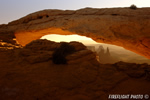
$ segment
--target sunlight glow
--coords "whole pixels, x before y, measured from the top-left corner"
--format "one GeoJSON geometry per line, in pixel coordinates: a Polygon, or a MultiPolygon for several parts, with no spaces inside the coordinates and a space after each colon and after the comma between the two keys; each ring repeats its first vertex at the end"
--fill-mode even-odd
{"type": "Polygon", "coordinates": [[[129,51],[125,49],[122,47],[117,46],[108,44],[100,43],[98,43],[92,40],[92,39],[85,36],[75,35],[62,35],[53,34],[49,35],[46,35],[41,38],[42,39],[46,39],[51,41],[60,42],[66,42],[75,41],[82,42],[84,45],[89,46],[94,46],[94,47],[96,50],[100,47],[98,46],[103,46],[105,50],[108,46],[109,48],[109,50],[112,56],[115,58],[120,59],[117,61],[121,60],[120,61],[130,62],[141,63],[150,63],[150,60],[131,51],[129,51]]]}
{"type": "Polygon", "coordinates": [[[92,40],[92,39],[85,36],[73,35],[61,35],[53,34],[51,35],[46,35],[41,38],[41,39],[45,39],[57,42],[60,42],[65,41],[63,42],[77,41],[82,42],[84,44],[96,44],[98,43],[92,40]]]}

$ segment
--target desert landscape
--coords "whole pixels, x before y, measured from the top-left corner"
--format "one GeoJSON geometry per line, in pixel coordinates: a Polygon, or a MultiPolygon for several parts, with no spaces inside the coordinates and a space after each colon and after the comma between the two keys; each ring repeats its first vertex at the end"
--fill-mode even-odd
{"type": "Polygon", "coordinates": [[[114,45],[102,43],[99,43],[94,41],[90,38],[84,37],[86,36],[72,35],[60,35],[53,34],[49,35],[46,35],[41,38],[42,39],[46,39],[51,41],[60,42],[66,42],[77,41],[82,43],[90,50],[94,52],[95,52],[99,62],[103,64],[113,64],[120,61],[131,63],[143,64],[144,63],[150,64],[150,59],[144,57],[140,55],[126,49],[125,49],[122,47],[114,45]],[[70,39],[71,37],[71,41],[70,39]]]}
{"type": "MultiPolygon", "coordinates": [[[[97,53],[93,52],[91,48],[78,41],[64,42],[56,42],[45,39],[40,39],[42,36],[50,34],[56,34],[67,35],[76,34],[88,37],[99,43],[105,43],[120,46],[144,57],[150,59],[150,21],[150,8],[131,8],[105,8],[101,9],[95,8],[87,8],[76,10],[44,10],[33,13],[14,21],[0,25],[0,100],[98,100],[119,99],[123,99],[123,95],[130,95],[129,99],[149,99],[150,91],[150,66],[148,62],[144,63],[133,63],[118,61],[111,63],[102,63],[103,58],[111,61],[113,59],[104,58],[105,56],[116,55],[112,52],[118,51],[107,48],[106,53],[102,52],[105,50],[103,46],[98,45],[99,51],[99,57],[104,56],[98,60],[97,53]],[[119,97],[114,97],[113,94],[119,94],[119,97]]],[[[128,57],[123,56],[124,59],[128,57]]]]}

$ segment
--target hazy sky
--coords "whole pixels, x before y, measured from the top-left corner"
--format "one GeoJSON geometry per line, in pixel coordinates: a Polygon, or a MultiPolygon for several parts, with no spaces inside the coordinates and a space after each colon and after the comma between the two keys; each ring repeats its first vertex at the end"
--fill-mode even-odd
{"type": "Polygon", "coordinates": [[[59,42],[63,41],[68,42],[73,41],[77,41],[81,42],[85,44],[96,44],[98,43],[94,41],[90,38],[84,37],[86,36],[72,35],[61,35],[53,34],[51,35],[46,35],[41,38],[42,39],[48,39],[52,41],[59,42]]]}
{"type": "Polygon", "coordinates": [[[0,0],[0,24],[8,23],[9,22],[15,20],[33,12],[45,9],[64,9],[73,10],[82,8],[87,7],[100,8],[104,8],[109,7],[107,8],[114,7],[128,7],[132,4],[138,5],[136,6],[139,7],[150,7],[150,0],[0,0]]]}

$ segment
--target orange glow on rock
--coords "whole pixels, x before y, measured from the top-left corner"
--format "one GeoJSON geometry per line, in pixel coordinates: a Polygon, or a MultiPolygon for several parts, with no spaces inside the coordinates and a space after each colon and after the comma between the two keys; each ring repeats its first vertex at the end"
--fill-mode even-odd
{"type": "Polygon", "coordinates": [[[42,36],[50,34],[58,34],[65,35],[69,35],[76,34],[68,31],[65,31],[61,29],[57,28],[49,28],[47,29],[39,30],[35,31],[25,32],[19,32],[15,33],[16,38],[17,42],[23,46],[24,46],[29,43],[33,40],[40,39],[42,36]]]}

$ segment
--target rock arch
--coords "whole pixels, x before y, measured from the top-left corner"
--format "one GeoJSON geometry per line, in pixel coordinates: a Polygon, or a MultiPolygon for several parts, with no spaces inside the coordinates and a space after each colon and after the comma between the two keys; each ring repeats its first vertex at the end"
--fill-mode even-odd
{"type": "Polygon", "coordinates": [[[45,10],[33,13],[26,16],[15,21],[10,22],[6,25],[0,25],[0,33],[12,34],[15,35],[15,36],[17,40],[20,44],[25,45],[31,41],[37,39],[38,39],[45,35],[50,34],[56,34],[67,35],[76,34],[89,37],[98,42],[112,44],[124,47],[124,48],[144,56],[148,58],[150,58],[150,8],[139,8],[135,10],[128,8],[115,8],[103,9],[83,8],[85,9],[75,10],[77,11],[69,10],[45,10]]]}

